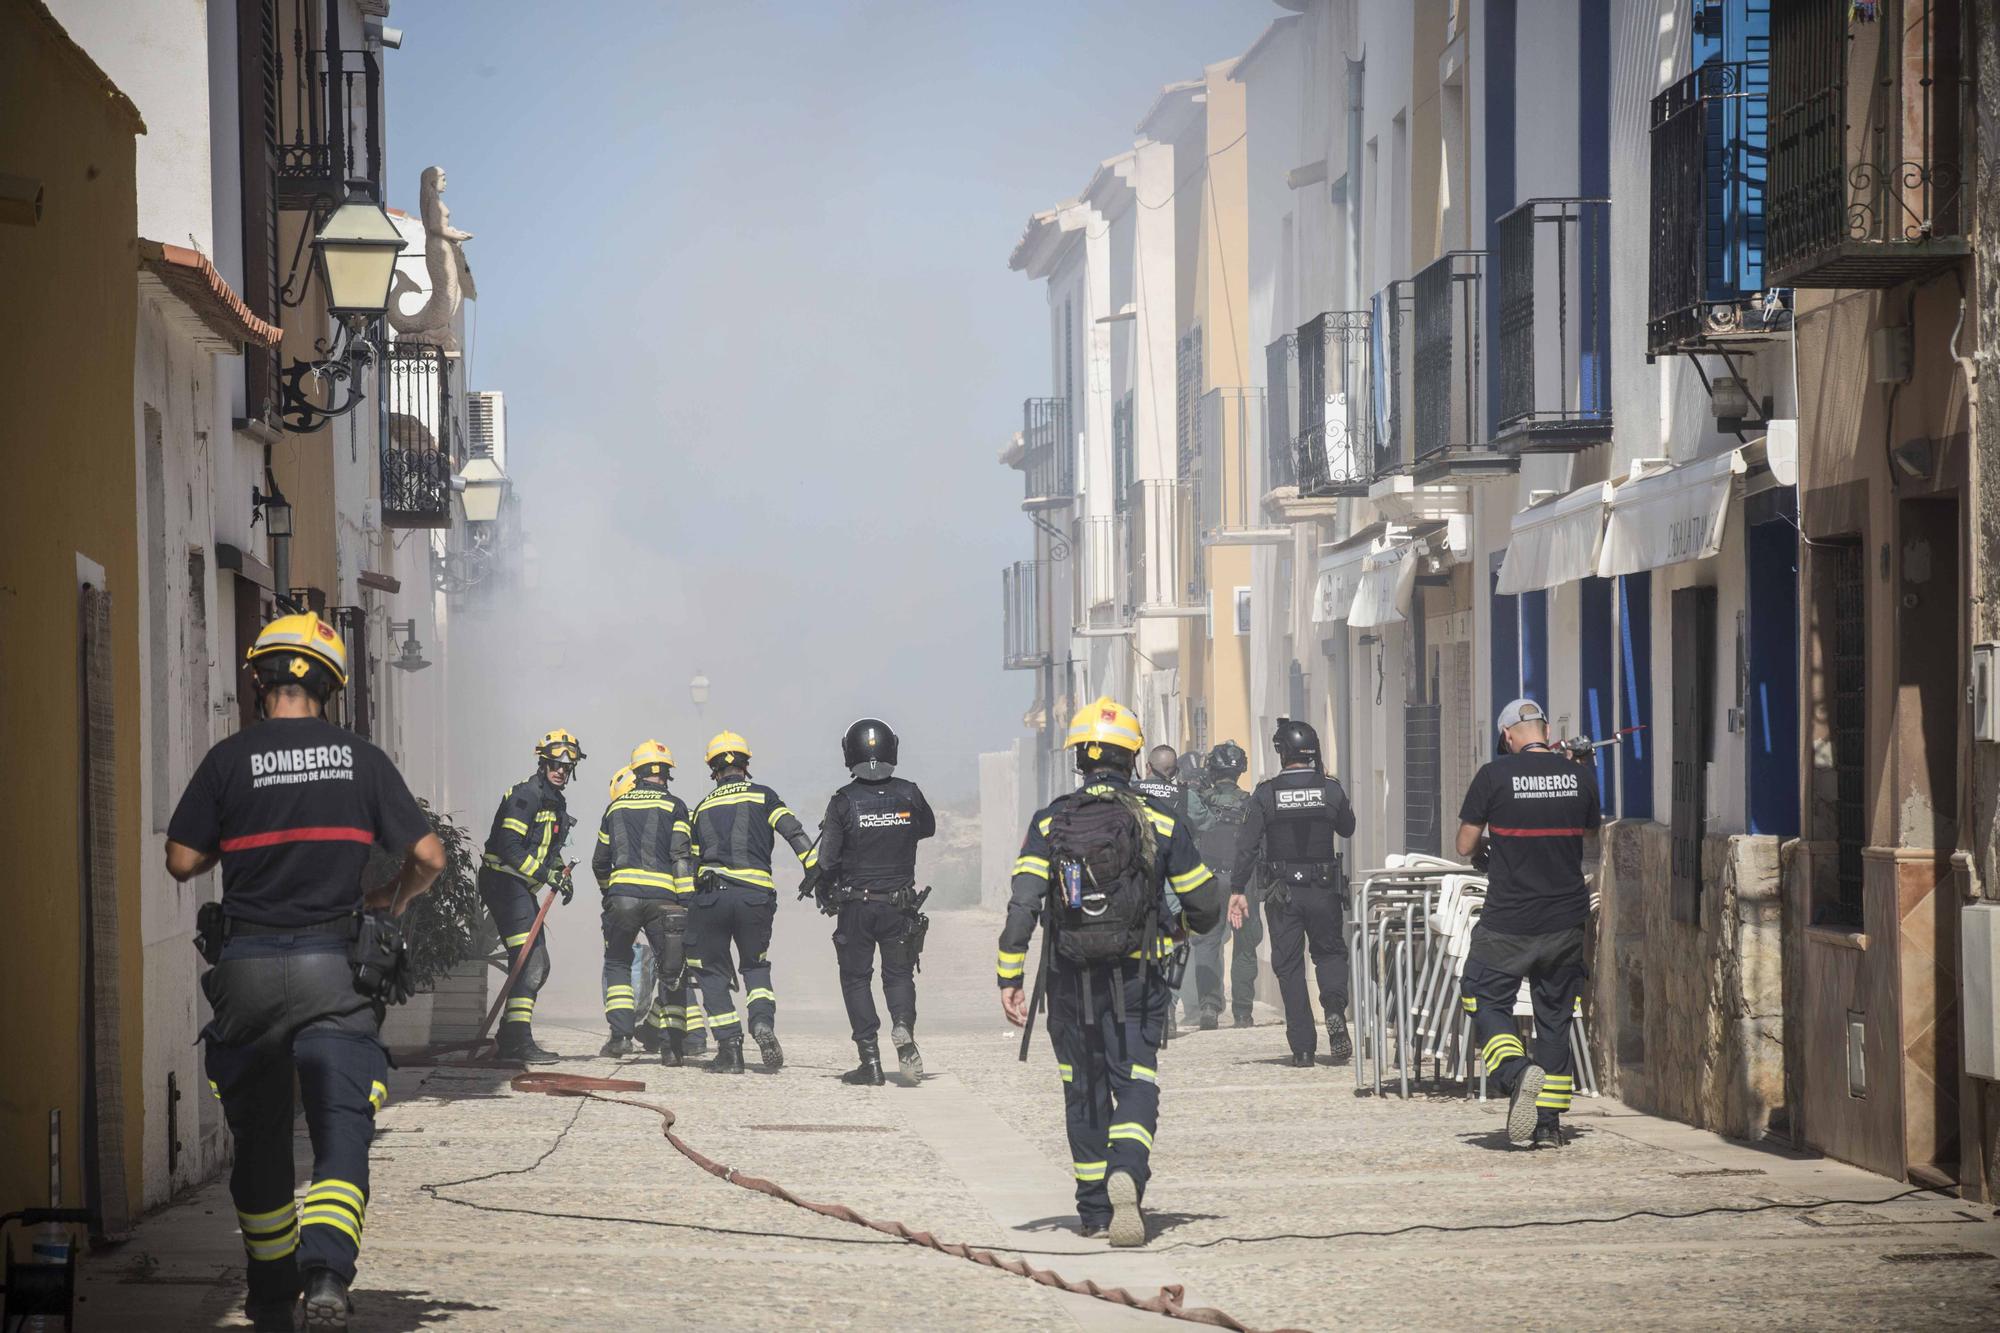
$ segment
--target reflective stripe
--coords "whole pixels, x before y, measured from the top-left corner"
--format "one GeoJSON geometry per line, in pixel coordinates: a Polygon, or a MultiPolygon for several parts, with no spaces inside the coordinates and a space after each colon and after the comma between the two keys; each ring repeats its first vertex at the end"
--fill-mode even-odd
{"type": "Polygon", "coordinates": [[[1146,813],[1160,836],[1171,837],[1175,827],[1175,821],[1172,816],[1149,808],[1146,813]]]}
{"type": "Polygon", "coordinates": [[[517,879],[532,886],[533,881],[530,875],[502,861],[496,855],[488,853],[483,857],[483,864],[485,868],[517,879]]]}
{"type": "Polygon", "coordinates": [[[712,794],[701,801],[696,808],[697,815],[708,809],[723,806],[749,803],[761,805],[765,803],[765,796],[757,791],[733,791],[725,794],[712,794]]]}
{"type": "Polygon", "coordinates": [[[600,830],[598,837],[598,842],[602,845],[609,846],[611,843],[611,839],[607,831],[600,830]]]}
{"type": "Polygon", "coordinates": [[[767,818],[767,822],[774,828],[782,817],[793,814],[788,807],[781,804],[772,809],[767,818]]]}
{"type": "Polygon", "coordinates": [[[689,894],[695,892],[695,881],[692,875],[675,878],[671,890],[677,894],[689,894]]]}
{"type": "Polygon", "coordinates": [[[1069,1083],[1073,1081],[1073,1069],[1071,1065],[1066,1063],[1059,1063],[1058,1067],[1060,1075],[1061,1081],[1065,1083],[1069,1083]]]}
{"type": "Polygon", "coordinates": [[[806,869],[818,865],[819,855],[818,846],[814,845],[809,847],[800,857],[801,863],[806,869]]]}
{"type": "Polygon", "coordinates": [[[1131,1077],[1135,1080],[1157,1084],[1157,1073],[1155,1069],[1135,1063],[1131,1067],[1131,1077]]]}
{"type": "Polygon", "coordinates": [[[607,999],[604,1005],[604,1012],[608,1013],[624,1011],[633,1011],[636,1007],[633,1001],[629,998],[623,999],[607,999]]]}
{"type": "Polygon", "coordinates": [[[708,1026],[706,1015],[702,1008],[698,1005],[693,1005],[688,1007],[686,1022],[687,1031],[696,1031],[701,1030],[708,1026]]]}
{"type": "Polygon", "coordinates": [[[308,1185],[304,1198],[308,1206],[316,1201],[335,1200],[343,1202],[357,1210],[365,1208],[366,1194],[359,1186],[347,1181],[329,1178],[312,1182],[308,1185]]]}
{"type": "Polygon", "coordinates": [[[509,948],[518,948],[525,944],[529,938],[529,932],[522,933],[506,936],[504,942],[505,946],[509,948]]]}
{"type": "Polygon", "coordinates": [[[711,1017],[708,1021],[708,1026],[718,1028],[728,1026],[736,1026],[741,1022],[737,1013],[732,1009],[722,1014],[711,1017]]]}
{"type": "Polygon", "coordinates": [[[502,827],[516,832],[525,838],[529,834],[529,826],[523,821],[509,817],[502,820],[502,827]]]}
{"type": "Polygon", "coordinates": [[[1023,854],[1017,859],[1013,871],[1014,876],[1028,875],[1046,880],[1050,877],[1050,864],[1047,858],[1023,854]]]}
{"type": "Polygon", "coordinates": [[[378,1080],[371,1082],[370,1102],[371,1108],[378,1111],[386,1102],[388,1095],[388,1091],[383,1083],[378,1080]]]}
{"type": "Polygon", "coordinates": [[[1025,972],[1025,952],[1010,952],[1003,949],[998,951],[996,968],[999,978],[1004,980],[1019,979],[1023,977],[1025,972]]]}
{"type": "Polygon", "coordinates": [[[774,881],[770,871],[751,868],[740,868],[715,865],[704,867],[719,876],[756,887],[774,888],[774,881]]]}
{"type": "Polygon", "coordinates": [[[1469,1013],[1476,1012],[1477,1007],[1475,998],[1470,996],[1462,997],[1462,1005],[1464,1010],[1469,1013]]]}
{"type": "Polygon", "coordinates": [[[242,1229],[261,1232],[273,1231],[292,1224],[296,1218],[296,1204],[289,1199],[283,1206],[264,1213],[245,1213],[239,1210],[237,1214],[242,1229]]]}
{"type": "Polygon", "coordinates": [[[1045,816],[1039,820],[1038,827],[1039,831],[1045,836],[1050,832],[1052,825],[1052,816],[1045,816]]]}
{"type": "Polygon", "coordinates": [[[1176,893],[1184,894],[1213,878],[1213,873],[1206,864],[1200,864],[1192,870],[1170,877],[1170,884],[1176,893]]]}
{"type": "Polygon", "coordinates": [[[329,1204],[305,1208],[301,1214],[301,1227],[316,1225],[330,1226],[344,1233],[359,1247],[361,1239],[361,1224],[339,1206],[329,1204]]]}
{"type": "Polygon", "coordinates": [[[1482,1058],[1489,1073],[1494,1072],[1508,1058],[1525,1055],[1524,1047],[1518,1037],[1508,1033],[1494,1035],[1482,1050],[1482,1058]]]}
{"type": "Polygon", "coordinates": [[[535,816],[536,822],[553,824],[556,819],[555,812],[546,810],[539,811],[535,816]]]}
{"type": "Polygon", "coordinates": [[[349,842],[373,844],[375,835],[369,830],[360,828],[327,826],[294,828],[223,839],[220,844],[220,850],[225,853],[249,850],[298,842],[349,842]]]}
{"type": "Polygon", "coordinates": [[[1104,1179],[1108,1163],[1104,1161],[1085,1162],[1077,1161],[1072,1163],[1075,1177],[1078,1181],[1090,1182],[1104,1179]]]}
{"type": "Polygon", "coordinates": [[[672,827],[672,831],[686,835],[691,835],[691,827],[687,820],[681,819],[675,821],[672,827]]]}
{"type": "Polygon", "coordinates": [[[612,871],[608,882],[612,885],[630,884],[642,887],[657,888],[673,891],[676,881],[672,873],[651,871],[638,868],[625,868],[612,871]]]}
{"type": "Polygon", "coordinates": [[[768,988],[758,987],[748,991],[746,1002],[764,999],[775,1003],[775,992],[768,988]]]}
{"type": "Polygon", "coordinates": [[[1109,1126],[1107,1140],[1124,1140],[1140,1142],[1149,1150],[1153,1147],[1153,1135],[1141,1124],[1134,1122],[1123,1122],[1109,1126]]]}

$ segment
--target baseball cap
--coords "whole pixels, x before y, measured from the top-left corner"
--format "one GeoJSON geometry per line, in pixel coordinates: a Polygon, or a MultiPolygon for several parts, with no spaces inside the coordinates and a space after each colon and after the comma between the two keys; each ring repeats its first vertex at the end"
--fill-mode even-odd
{"type": "Polygon", "coordinates": [[[1547,716],[1539,704],[1528,698],[1519,698],[1506,705],[1499,715],[1498,728],[1503,733],[1510,728],[1521,723],[1537,721],[1546,722],[1547,716]]]}

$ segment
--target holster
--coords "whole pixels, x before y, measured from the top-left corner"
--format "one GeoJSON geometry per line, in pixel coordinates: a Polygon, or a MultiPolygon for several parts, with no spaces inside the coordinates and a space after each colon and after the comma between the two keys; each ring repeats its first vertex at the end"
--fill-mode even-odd
{"type": "Polygon", "coordinates": [[[202,960],[212,967],[220,962],[226,935],[226,923],[221,902],[206,902],[198,908],[196,918],[196,931],[193,942],[202,960]]]}
{"type": "Polygon", "coordinates": [[[386,1004],[400,1004],[411,996],[406,939],[399,924],[385,913],[370,912],[362,915],[348,952],[356,992],[386,1004]]]}

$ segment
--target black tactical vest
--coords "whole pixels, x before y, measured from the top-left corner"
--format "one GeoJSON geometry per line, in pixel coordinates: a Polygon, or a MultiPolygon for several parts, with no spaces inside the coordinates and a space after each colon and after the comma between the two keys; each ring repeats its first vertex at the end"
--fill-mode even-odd
{"type": "Polygon", "coordinates": [[[1336,821],[1348,802],[1338,782],[1307,768],[1284,772],[1259,784],[1254,797],[1263,808],[1265,823],[1264,861],[1274,864],[1324,864],[1333,862],[1339,854],[1336,821]]]}
{"type": "Polygon", "coordinates": [[[918,844],[918,813],[924,802],[915,784],[895,777],[879,782],[853,781],[840,789],[846,812],[840,871],[842,885],[851,891],[884,892],[913,888],[918,844]]]}

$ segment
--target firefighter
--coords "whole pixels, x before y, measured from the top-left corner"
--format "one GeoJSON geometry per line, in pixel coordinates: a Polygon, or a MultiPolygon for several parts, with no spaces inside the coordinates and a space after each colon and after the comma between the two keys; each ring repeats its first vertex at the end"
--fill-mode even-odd
{"type": "Polygon", "coordinates": [[[1108,1235],[1112,1246],[1141,1246],[1147,1237],[1142,1205],[1159,1113],[1157,1057],[1183,952],[1175,936],[1212,930],[1221,916],[1220,885],[1200,858],[1187,824],[1138,795],[1130,780],[1143,743],[1137,716],[1107,697],[1076,713],[1067,736],[1081,779],[1081,789],[1059,797],[1032,818],[1015,867],[1007,919],[998,943],[997,968],[1003,1014],[1017,1027],[1029,1022],[1031,1005],[1023,990],[1027,952],[1038,918],[1048,927],[1035,991],[1049,999],[1048,1029],[1063,1083],[1080,1227],[1085,1236],[1108,1235]]]}
{"type": "Polygon", "coordinates": [[[717,1050],[709,1070],[720,1073],[744,1073],[742,1025],[729,994],[738,971],[746,991],[748,1024],[766,1069],[774,1072],[783,1065],[783,1053],[774,1031],[775,1007],[769,951],[777,901],[771,858],[776,838],[782,837],[793,849],[805,871],[805,892],[812,892],[818,880],[818,851],[794,814],[773,790],[749,780],[750,747],[742,735],[724,730],[711,739],[705,754],[715,786],[695,807],[692,824],[697,883],[691,922],[694,947],[700,958],[699,981],[709,1028],[714,1032],[717,1050]]]}
{"type": "Polygon", "coordinates": [[[1503,753],[1478,770],[1463,801],[1456,847],[1460,856],[1485,859],[1489,886],[1462,973],[1462,993],[1489,1076],[1509,1093],[1507,1136],[1515,1145],[1564,1147],[1560,1115],[1569,1108],[1575,1086],[1568,1024],[1587,975],[1585,954],[1590,892],[1582,868],[1584,838],[1597,836],[1601,815],[1594,763],[1565,756],[1550,747],[1546,714],[1534,700],[1523,698],[1509,703],[1498,718],[1503,753]],[[1524,977],[1529,984],[1536,1036],[1531,1057],[1518,1035],[1513,1009],[1524,977]]]}
{"type": "Polygon", "coordinates": [[[604,1010],[611,1035],[599,1055],[620,1059],[633,1051],[637,1009],[634,982],[634,941],[643,933],[651,949],[656,998],[649,997],[648,1021],[661,1024],[656,1041],[664,1066],[683,1064],[685,1023],[685,941],[689,899],[693,891],[689,811],[668,789],[673,767],[671,749],[655,739],[634,748],[629,769],[633,782],[604,812],[591,865],[602,892],[604,1010]]]}
{"type": "Polygon", "coordinates": [[[215,745],[197,768],[170,820],[166,845],[167,872],[182,883],[221,863],[222,900],[201,909],[199,947],[213,967],[201,980],[214,1015],[202,1032],[207,1076],[217,1092],[235,1147],[229,1186],[248,1255],[246,1311],[256,1329],[345,1329],[369,1192],[369,1150],[375,1113],[386,1099],[387,1055],[378,1035],[386,1003],[402,998],[379,967],[372,978],[357,968],[377,942],[395,937],[376,912],[397,916],[445,870],[446,854],[425,813],[382,751],[324,718],[324,704],[346,683],[347,649],[336,632],[310,613],[282,616],[263,627],[247,655],[261,720],[215,745]],[[311,1182],[301,1203],[294,1205],[294,1077],[312,1144],[311,1182]],[[372,845],[404,851],[399,875],[364,899],[361,883],[372,845]]]}
{"type": "Polygon", "coordinates": [[[936,833],[935,817],[918,785],[893,775],[898,756],[898,737],[884,721],[866,717],[851,726],[842,739],[842,759],[854,779],[831,796],[821,830],[816,888],[820,909],[838,918],[833,937],[842,993],[860,1063],[841,1080],[850,1085],[881,1086],[885,1081],[878,1040],[880,1018],[871,992],[875,953],[880,950],[883,985],[902,1080],[914,1088],[922,1078],[921,1056],[913,1036],[916,1017],[915,974],[926,924],[914,878],[918,843],[936,833]]]}
{"type": "MultiPolygon", "coordinates": [[[[502,795],[487,841],[477,885],[503,945],[511,952],[525,947],[538,914],[536,890],[545,885],[558,892],[566,906],[575,893],[568,868],[560,856],[574,820],[568,815],[564,791],[584,753],[575,735],[562,729],[547,732],[536,745],[537,772],[502,795]]],[[[534,1043],[531,1024],[537,998],[550,972],[546,929],[536,934],[533,945],[509,989],[498,1038],[499,1059],[532,1064],[554,1063],[559,1057],[534,1043]]]]}
{"type": "Polygon", "coordinates": [[[1349,1061],[1353,1052],[1345,1021],[1350,969],[1344,931],[1346,885],[1337,839],[1353,836],[1356,817],[1340,783],[1322,772],[1319,737],[1308,723],[1280,718],[1273,739],[1282,771],[1256,787],[1240,836],[1229,902],[1229,922],[1240,930],[1250,918],[1253,876],[1258,874],[1271,935],[1273,969],[1279,983],[1294,1067],[1311,1068],[1316,1062],[1317,1035],[1306,988],[1304,954],[1310,950],[1333,1064],[1349,1061]]]}
{"type": "MultiPolygon", "coordinates": [[[[1200,1028],[1207,1030],[1218,1028],[1223,1005],[1223,954],[1226,943],[1231,945],[1229,966],[1230,998],[1234,1027],[1252,1026],[1258,961],[1256,951],[1263,936],[1261,917],[1254,902],[1249,902],[1240,928],[1225,919],[1213,930],[1196,937],[1192,943],[1189,976],[1182,989],[1182,999],[1198,1013],[1200,1028]]],[[[1244,826],[1252,801],[1239,782],[1247,767],[1247,755],[1238,744],[1226,740],[1212,749],[1204,765],[1204,782],[1188,791],[1189,818],[1203,861],[1221,876],[1233,875],[1244,826]]],[[[1224,879],[1223,892],[1234,896],[1234,880],[1224,879]]]]}

